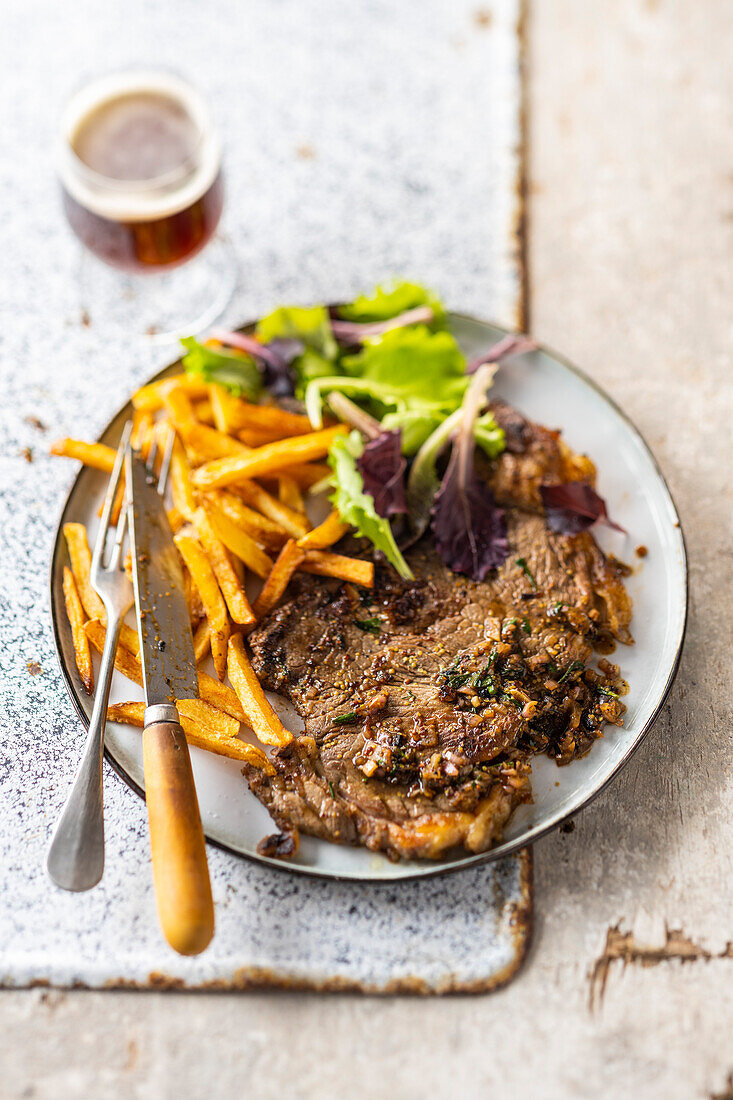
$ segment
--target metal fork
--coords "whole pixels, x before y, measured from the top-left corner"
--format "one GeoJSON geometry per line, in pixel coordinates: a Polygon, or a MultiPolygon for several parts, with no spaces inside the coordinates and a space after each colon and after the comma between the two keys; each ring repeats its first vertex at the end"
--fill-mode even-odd
{"type": "MultiPolygon", "coordinates": [[[[124,570],[123,547],[127,526],[127,506],[122,507],[108,560],[104,561],[111,517],[123,468],[125,452],[129,443],[132,425],[128,423],[123,432],[105,499],[91,564],[90,582],[104,604],[107,618],[106,635],[91,718],[80,765],[51,842],[47,858],[47,869],[54,882],[65,890],[82,891],[90,889],[100,881],[104,869],[103,762],[104,736],[110,687],[121,625],[133,602],[133,587],[124,570]]],[[[173,444],[173,433],[169,432],[161,464],[158,491],[164,495],[173,444]]],[[[154,436],[147,460],[148,469],[154,470],[157,451],[157,440],[154,436]]]]}

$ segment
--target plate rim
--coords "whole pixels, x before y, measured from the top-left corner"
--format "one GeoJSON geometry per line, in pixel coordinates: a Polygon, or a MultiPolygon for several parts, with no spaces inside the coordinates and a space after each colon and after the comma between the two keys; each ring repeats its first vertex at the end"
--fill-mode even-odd
{"type": "MultiPolygon", "coordinates": [[[[686,541],[677,505],[660,465],[644,437],[629,416],[598,382],[564,356],[545,344],[535,343],[535,349],[553,359],[596,393],[623,421],[650,459],[657,477],[666,491],[679,535],[683,573],[683,613],[673,661],[665,683],[649,716],[634,740],[602,782],[589,793],[574,808],[559,813],[549,821],[532,827],[523,835],[487,851],[452,860],[444,864],[429,864],[405,874],[380,875],[345,874],[299,864],[292,864],[253,852],[246,852],[206,835],[206,842],[217,848],[254,863],[268,866],[287,874],[300,874],[319,879],[389,886],[458,872],[516,855],[525,862],[529,856],[528,847],[584,810],[606,789],[626,765],[652,729],[668,697],[679,670],[689,619],[689,563],[686,541]]],[[[60,611],[55,594],[55,580],[61,569],[60,559],[64,553],[63,528],[67,513],[81,477],[87,469],[82,465],[70,486],[57,522],[48,575],[51,619],[56,656],[67,692],[84,729],[88,729],[89,719],[81,704],[71,673],[64,660],[61,639],[60,611]]],[[[105,760],[130,789],[144,801],[145,790],[124,770],[105,743],[104,752],[105,760]]],[[[448,317],[470,322],[513,336],[514,330],[462,311],[447,310],[448,317]]],[[[99,436],[100,441],[132,409],[129,399],[109,420],[99,436]]],[[[153,374],[143,385],[157,381],[172,373],[181,363],[180,357],[153,374]]],[[[237,327],[237,331],[251,331],[256,322],[251,321],[237,327]]]]}

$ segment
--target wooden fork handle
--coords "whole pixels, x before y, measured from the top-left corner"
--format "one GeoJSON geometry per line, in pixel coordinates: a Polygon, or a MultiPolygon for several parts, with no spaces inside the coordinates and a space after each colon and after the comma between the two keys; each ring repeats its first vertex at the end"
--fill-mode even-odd
{"type": "MultiPolygon", "coordinates": [[[[145,726],[143,737],[143,756],[154,884],[160,925],[169,944],[181,955],[200,954],[210,942],[214,929],[214,910],[204,838],[188,748],[183,731],[177,720],[154,720],[163,708],[151,707],[146,712],[153,720],[145,726]]],[[[166,712],[178,713],[173,707],[165,707],[166,712]]]]}

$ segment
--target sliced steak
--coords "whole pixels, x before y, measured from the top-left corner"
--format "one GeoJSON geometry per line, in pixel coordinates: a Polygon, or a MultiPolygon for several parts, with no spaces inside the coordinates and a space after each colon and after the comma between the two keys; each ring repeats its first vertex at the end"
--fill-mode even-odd
{"type": "Polygon", "coordinates": [[[283,831],[297,827],[309,834],[342,843],[363,845],[394,858],[438,857],[454,846],[478,853],[495,843],[516,806],[530,799],[530,758],[541,751],[564,764],[587,752],[606,722],[620,724],[625,709],[619,697],[625,688],[615,667],[601,658],[596,671],[590,667],[593,650],[610,653],[616,641],[630,643],[631,604],[623,584],[626,568],[605,557],[588,531],[569,538],[548,531],[543,514],[539,485],[596,478],[592,461],[569,451],[557,432],[533,423],[500,401],[490,409],[505,433],[507,448],[493,463],[477,454],[480,472],[505,510],[511,555],[481,584],[450,572],[439,559],[429,538],[407,554],[416,580],[404,583],[390,569],[378,568],[373,592],[308,576],[291,585],[292,598],[260,623],[249,639],[256,673],[267,688],[289,697],[304,721],[304,734],[271,756],[277,773],[269,778],[253,767],[244,768],[251,788],[283,831]]]}
{"type": "Polygon", "coordinates": [[[604,556],[588,533],[569,538],[549,532],[541,516],[515,509],[506,513],[512,554],[485,582],[477,583],[448,571],[426,540],[408,555],[416,580],[407,584],[381,568],[372,593],[308,577],[299,595],[272,613],[250,637],[255,672],[267,688],[288,696],[305,722],[304,735],[272,755],[277,774],[269,779],[254,768],[245,769],[251,788],[283,830],[294,825],[310,834],[343,843],[360,844],[398,858],[437,857],[456,845],[477,853],[494,844],[515,807],[530,798],[528,759],[537,752],[547,752],[563,764],[588,750],[606,721],[620,723],[624,708],[618,697],[617,670],[603,661],[600,673],[587,667],[594,648],[609,649],[614,638],[629,642],[630,605],[618,567],[604,556]]]}

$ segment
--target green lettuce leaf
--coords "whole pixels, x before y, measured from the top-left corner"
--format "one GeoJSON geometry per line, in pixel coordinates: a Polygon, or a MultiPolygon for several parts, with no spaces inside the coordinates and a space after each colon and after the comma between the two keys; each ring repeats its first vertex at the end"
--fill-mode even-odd
{"type": "Polygon", "coordinates": [[[403,578],[412,579],[413,575],[397,546],[388,520],[377,514],[372,497],[364,492],[363,479],[356,462],[365,447],[359,431],[353,431],[347,436],[338,436],[331,445],[328,462],[334,472],[332,480],[334,491],[330,499],[342,519],[353,526],[359,536],[369,539],[376,548],[380,550],[403,578]]]}
{"type": "Polygon", "coordinates": [[[395,281],[382,286],[377,286],[370,295],[361,295],[351,303],[339,307],[338,314],[343,319],[361,323],[373,322],[386,320],[417,307],[427,305],[433,310],[434,318],[431,328],[439,328],[445,325],[445,312],[441,302],[432,292],[418,284],[402,281],[395,281]]]}
{"type": "Polygon", "coordinates": [[[474,437],[477,444],[482,448],[489,458],[495,458],[505,450],[505,431],[497,425],[492,414],[488,412],[478,418],[474,427],[474,437]]]}
{"type": "Polygon", "coordinates": [[[277,337],[296,337],[301,339],[307,347],[326,360],[335,360],[338,354],[338,347],[332,332],[328,310],[324,305],[312,307],[280,307],[264,317],[257,323],[256,334],[265,343],[277,337]]]}
{"type": "Polygon", "coordinates": [[[180,340],[187,352],[182,361],[187,373],[200,376],[207,382],[220,384],[251,400],[258,398],[263,388],[262,377],[254,359],[245,353],[234,350],[215,349],[204,346],[191,337],[180,340]]]}
{"type": "Polygon", "coordinates": [[[313,381],[306,388],[305,400],[308,413],[315,428],[322,423],[322,397],[333,391],[347,393],[380,419],[386,416],[385,429],[401,428],[403,432],[403,454],[413,454],[440,422],[460,404],[470,379],[465,373],[465,359],[452,335],[445,331],[433,333],[424,324],[413,327],[393,330],[368,340],[359,354],[342,357],[341,364],[346,376],[331,375],[313,381]]]}

